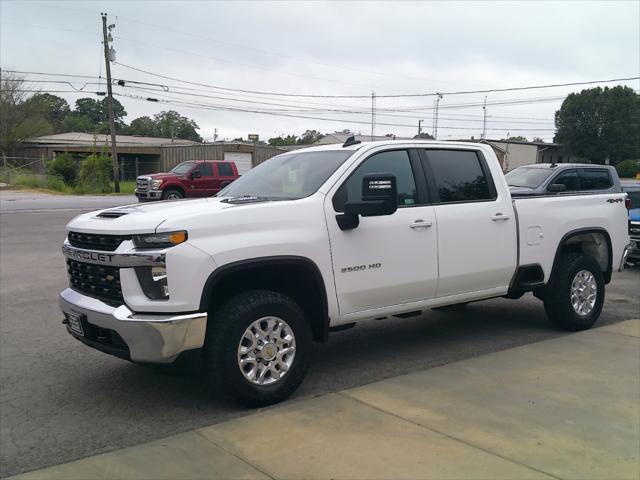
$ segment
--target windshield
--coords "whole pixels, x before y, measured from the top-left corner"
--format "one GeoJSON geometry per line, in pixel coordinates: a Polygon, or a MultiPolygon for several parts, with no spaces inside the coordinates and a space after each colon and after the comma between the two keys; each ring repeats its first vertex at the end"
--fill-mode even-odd
{"type": "Polygon", "coordinates": [[[239,178],[219,193],[217,197],[257,197],[269,199],[297,199],[306,197],[313,194],[346,159],[352,154],[352,150],[341,151],[324,151],[289,153],[276,156],[260,164],[239,178]]]}
{"type": "Polygon", "coordinates": [[[183,175],[189,172],[192,167],[194,163],[195,162],[184,162],[180,164],[179,164],[170,171],[170,173],[174,173],[179,175],[183,175]]]}
{"type": "Polygon", "coordinates": [[[551,169],[539,168],[533,168],[519,167],[507,173],[505,177],[509,186],[518,187],[524,187],[532,189],[539,187],[550,175],[553,171],[551,169]]]}

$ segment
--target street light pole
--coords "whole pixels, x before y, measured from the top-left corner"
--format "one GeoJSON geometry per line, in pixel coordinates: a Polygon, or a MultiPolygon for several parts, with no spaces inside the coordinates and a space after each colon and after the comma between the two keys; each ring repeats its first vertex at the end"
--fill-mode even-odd
{"type": "Polygon", "coordinates": [[[439,101],[443,98],[442,94],[437,93],[435,111],[434,139],[437,140],[438,136],[438,119],[439,101]]]}
{"type": "Polygon", "coordinates": [[[113,166],[114,184],[114,192],[120,193],[119,178],[119,170],[117,153],[116,136],[114,114],[113,106],[112,87],[111,73],[110,66],[108,29],[107,24],[107,13],[101,13],[103,29],[103,41],[107,82],[107,94],[108,116],[110,129],[112,162],[113,166]]]}

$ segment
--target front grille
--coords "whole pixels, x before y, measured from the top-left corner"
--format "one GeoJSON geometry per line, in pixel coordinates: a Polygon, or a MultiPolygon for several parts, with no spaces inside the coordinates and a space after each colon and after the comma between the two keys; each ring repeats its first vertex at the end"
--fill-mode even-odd
{"type": "Polygon", "coordinates": [[[131,236],[121,235],[88,234],[75,232],[69,232],[67,237],[70,244],[75,247],[103,251],[115,251],[123,241],[131,239],[131,236]]]}
{"type": "Polygon", "coordinates": [[[149,182],[149,180],[145,178],[138,178],[136,182],[136,188],[139,190],[148,190],[149,182]]]}
{"type": "Polygon", "coordinates": [[[121,287],[120,278],[120,273],[118,268],[79,262],[71,259],[67,259],[67,269],[70,287],[74,290],[87,295],[101,300],[111,305],[116,306],[124,304],[121,287]]]}

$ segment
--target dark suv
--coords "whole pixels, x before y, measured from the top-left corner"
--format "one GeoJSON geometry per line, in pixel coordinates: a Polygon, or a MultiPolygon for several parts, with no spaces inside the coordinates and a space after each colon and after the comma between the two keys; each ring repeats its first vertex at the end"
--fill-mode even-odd
{"type": "Polygon", "coordinates": [[[513,197],[561,194],[592,193],[596,192],[609,193],[620,193],[622,190],[619,179],[614,167],[605,165],[585,164],[550,164],[534,164],[519,167],[509,172],[505,176],[513,197]]]}

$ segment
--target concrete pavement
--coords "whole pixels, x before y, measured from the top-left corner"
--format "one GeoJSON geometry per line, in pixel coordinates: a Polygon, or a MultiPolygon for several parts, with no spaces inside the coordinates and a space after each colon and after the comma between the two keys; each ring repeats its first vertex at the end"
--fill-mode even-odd
{"type": "Polygon", "coordinates": [[[629,321],[485,355],[311,399],[292,401],[243,417],[161,440],[21,475],[18,479],[217,478],[448,478],[527,479],[531,478],[640,479],[640,320],[629,321]]]}

